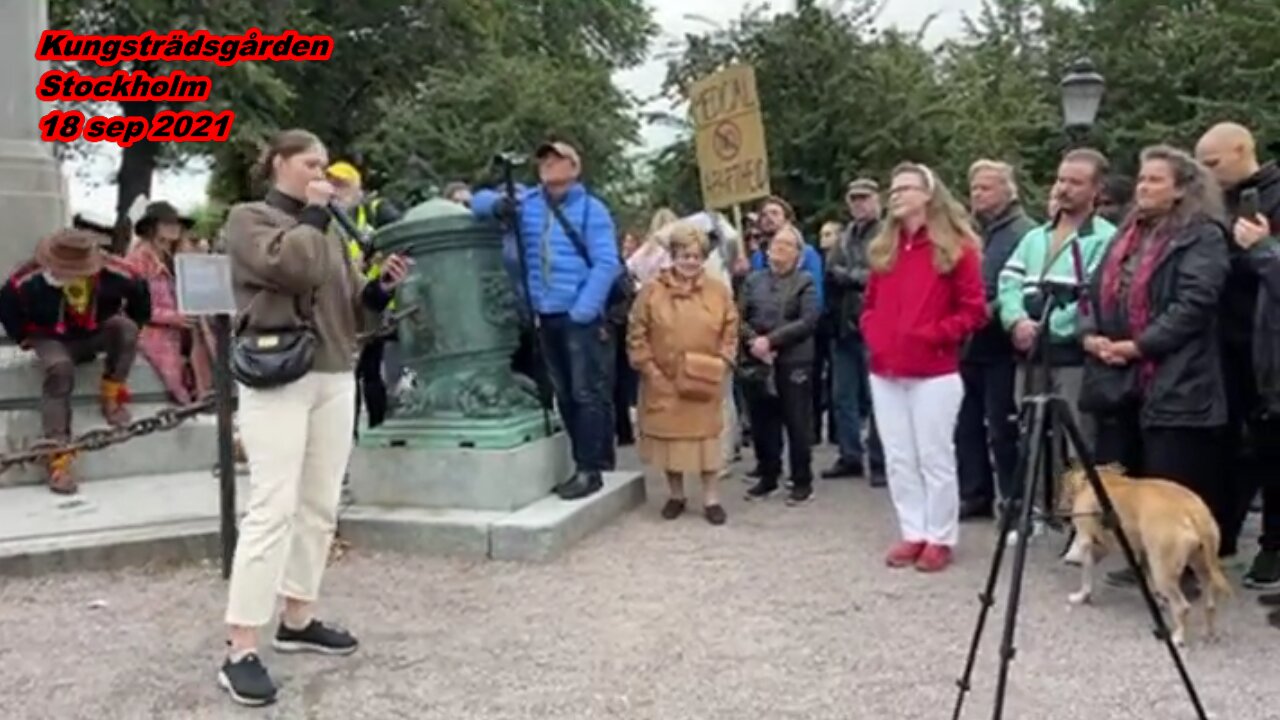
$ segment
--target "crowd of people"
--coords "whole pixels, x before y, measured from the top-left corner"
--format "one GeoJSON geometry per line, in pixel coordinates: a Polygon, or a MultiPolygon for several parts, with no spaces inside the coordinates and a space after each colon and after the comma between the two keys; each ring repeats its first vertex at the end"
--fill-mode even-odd
{"type": "MultiPolygon", "coordinates": [[[[785,505],[800,507],[815,499],[815,479],[859,478],[888,489],[901,535],[885,554],[886,565],[936,574],[952,564],[962,522],[985,521],[1029,501],[1017,476],[1020,400],[1032,393],[1052,392],[1068,399],[1096,462],[1121,464],[1132,476],[1172,479],[1201,496],[1221,528],[1223,555],[1236,555],[1245,519],[1260,492],[1264,534],[1244,584],[1280,590],[1280,486],[1271,475],[1280,442],[1280,167],[1260,161],[1249,130],[1227,122],[1209,129],[1192,152],[1161,145],[1141,150],[1136,180],[1116,176],[1102,152],[1078,147],[1063,154],[1044,211],[1024,206],[1015,168],[997,159],[979,159],[969,168],[967,206],[923,163],[902,163],[884,178],[856,177],[846,185],[847,219],[825,224],[811,245],[786,199],[769,196],[737,227],[720,213],[657,211],[644,232],[619,229],[607,205],[582,182],[583,159],[569,142],[548,142],[535,151],[538,182],[513,192],[451,184],[444,197],[505,226],[503,256],[527,327],[512,366],[547,382],[572,448],[575,471],[554,488],[560,498],[575,502],[601,492],[620,445],[637,443],[641,458],[667,481],[661,516],[674,522],[690,508],[686,480],[697,476],[701,514],[713,527],[727,523],[723,485],[744,448],[754,451],[745,499],[760,503],[785,490],[785,505]],[[835,464],[815,472],[812,449],[826,438],[837,448],[835,464]]],[[[217,247],[231,258],[238,317],[232,357],[239,386],[239,423],[252,486],[236,552],[226,615],[229,649],[218,678],[236,701],[256,706],[274,701],[277,689],[258,655],[258,632],[285,601],[272,644],[279,650],[347,654],[359,647],[355,635],[313,616],[360,410],[375,427],[394,411],[394,333],[360,343],[388,312],[412,262],[374,254],[365,234],[400,217],[394,205],[364,191],[360,172],[349,162],[332,163],[319,137],[294,129],[274,137],[260,162],[264,198],[233,207],[217,247]],[[358,231],[350,237],[333,228],[335,206],[358,231]]],[[[68,438],[75,366],[105,354],[100,391],[102,413],[113,426],[129,422],[127,378],[137,352],[147,359],[178,404],[202,400],[211,388],[210,335],[177,307],[173,257],[210,248],[170,204],[148,205],[123,257],[104,252],[100,234],[79,226],[53,233],[0,289],[0,321],[11,340],[36,354],[43,372],[42,431],[53,440],[68,438]]],[[[50,461],[49,488],[74,493],[69,455],[50,461]]],[[[1109,578],[1118,585],[1136,581],[1122,571],[1109,578]]]]}

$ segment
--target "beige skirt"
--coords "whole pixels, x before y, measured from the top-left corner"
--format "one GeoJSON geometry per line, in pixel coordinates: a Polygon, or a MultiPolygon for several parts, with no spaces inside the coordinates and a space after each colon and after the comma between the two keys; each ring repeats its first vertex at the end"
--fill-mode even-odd
{"type": "Polygon", "coordinates": [[[724,457],[719,437],[695,440],[667,439],[648,437],[642,435],[639,444],[640,457],[649,465],[660,471],[669,472],[698,474],[707,473],[719,473],[724,467],[724,457]]]}

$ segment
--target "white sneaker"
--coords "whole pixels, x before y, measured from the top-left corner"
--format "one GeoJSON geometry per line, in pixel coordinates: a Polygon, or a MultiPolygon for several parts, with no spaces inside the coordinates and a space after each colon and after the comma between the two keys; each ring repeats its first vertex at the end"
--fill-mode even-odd
{"type": "MultiPolygon", "coordinates": [[[[1043,534],[1045,529],[1043,521],[1038,520],[1033,520],[1030,540],[1033,540],[1043,534]]],[[[1018,532],[1016,529],[1009,532],[1006,538],[1006,542],[1009,547],[1015,546],[1018,542],[1018,532]]]]}

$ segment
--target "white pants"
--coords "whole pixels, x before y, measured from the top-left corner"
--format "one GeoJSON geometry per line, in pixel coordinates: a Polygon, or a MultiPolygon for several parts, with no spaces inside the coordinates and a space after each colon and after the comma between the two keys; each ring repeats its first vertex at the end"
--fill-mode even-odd
{"type": "Polygon", "coordinates": [[[877,427],[883,445],[888,483],[904,540],[950,547],[957,545],[959,532],[959,493],[954,442],[954,434],[964,390],[960,375],[956,373],[927,379],[892,379],[871,375],[870,386],[877,427]]]}
{"type": "Polygon", "coordinates": [[[353,373],[311,373],[284,387],[260,390],[239,386],[239,422],[250,469],[250,489],[246,516],[241,520],[230,585],[226,622],[233,625],[259,627],[269,623],[274,613],[277,595],[310,602],[317,598],[335,528],[342,483],[352,446],[355,409],[355,379],[353,373]]]}

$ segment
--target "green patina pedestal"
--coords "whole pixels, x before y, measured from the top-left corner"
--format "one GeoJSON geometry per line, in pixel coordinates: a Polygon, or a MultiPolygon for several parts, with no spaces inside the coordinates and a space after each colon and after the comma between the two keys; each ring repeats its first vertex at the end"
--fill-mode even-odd
{"type": "MultiPolygon", "coordinates": [[[[399,253],[415,261],[411,275],[398,290],[397,303],[402,307],[416,306],[418,311],[400,323],[398,340],[406,366],[416,374],[416,386],[401,398],[394,417],[381,426],[361,433],[360,445],[370,447],[508,449],[548,436],[534,381],[509,370],[510,359],[519,342],[519,322],[516,299],[502,261],[502,229],[496,224],[477,221],[466,208],[443,200],[432,200],[412,208],[401,221],[381,229],[374,237],[375,248],[382,253],[399,253]]],[[[552,416],[553,431],[559,425],[552,416]]]]}

